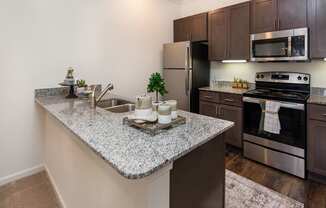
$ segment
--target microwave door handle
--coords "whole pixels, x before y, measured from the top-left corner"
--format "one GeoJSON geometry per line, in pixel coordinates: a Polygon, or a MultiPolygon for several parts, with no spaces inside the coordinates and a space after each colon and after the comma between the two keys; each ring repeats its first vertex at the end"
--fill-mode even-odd
{"type": "Polygon", "coordinates": [[[288,37],[288,48],[287,53],[288,51],[288,57],[291,57],[292,55],[292,37],[288,37]]]}

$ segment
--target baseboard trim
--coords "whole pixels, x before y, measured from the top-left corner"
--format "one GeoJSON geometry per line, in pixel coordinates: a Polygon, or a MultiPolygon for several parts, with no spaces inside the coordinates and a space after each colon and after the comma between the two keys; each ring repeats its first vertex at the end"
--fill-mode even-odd
{"type": "Polygon", "coordinates": [[[67,208],[67,207],[63,199],[62,195],[61,195],[57,185],[56,184],[54,179],[46,165],[44,165],[44,168],[52,185],[54,189],[56,196],[60,204],[61,208],[67,208]]]}
{"type": "Polygon", "coordinates": [[[44,170],[44,166],[45,165],[41,164],[40,165],[17,172],[8,176],[7,176],[0,178],[0,186],[2,186],[14,181],[33,175],[40,172],[44,170]]]}

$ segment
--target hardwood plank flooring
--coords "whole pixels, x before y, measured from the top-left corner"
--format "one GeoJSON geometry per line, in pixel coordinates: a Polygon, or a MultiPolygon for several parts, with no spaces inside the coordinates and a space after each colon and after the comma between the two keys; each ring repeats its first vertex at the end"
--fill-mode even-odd
{"type": "Polygon", "coordinates": [[[274,169],[247,159],[243,158],[240,151],[232,147],[228,147],[226,155],[226,168],[242,176],[271,189],[278,192],[288,196],[296,200],[305,204],[305,208],[326,208],[326,185],[321,184],[311,181],[307,180],[303,180],[299,178],[283,172],[274,169]]]}

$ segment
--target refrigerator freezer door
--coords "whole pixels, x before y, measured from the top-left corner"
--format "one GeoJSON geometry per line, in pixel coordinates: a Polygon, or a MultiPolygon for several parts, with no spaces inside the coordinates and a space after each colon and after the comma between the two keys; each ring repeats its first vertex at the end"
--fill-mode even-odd
{"type": "Polygon", "coordinates": [[[182,42],[174,43],[164,44],[163,57],[163,68],[168,69],[180,69],[191,68],[191,46],[190,42],[186,41],[188,42],[182,42]]]}
{"type": "Polygon", "coordinates": [[[166,96],[165,95],[165,100],[177,100],[179,109],[187,111],[190,111],[190,95],[189,91],[191,86],[190,82],[186,83],[187,79],[187,76],[189,76],[189,80],[191,80],[191,70],[188,71],[183,69],[184,70],[176,69],[165,69],[164,71],[163,69],[163,74],[166,84],[166,88],[168,92],[166,96]],[[189,75],[186,74],[189,73],[189,75]]]}

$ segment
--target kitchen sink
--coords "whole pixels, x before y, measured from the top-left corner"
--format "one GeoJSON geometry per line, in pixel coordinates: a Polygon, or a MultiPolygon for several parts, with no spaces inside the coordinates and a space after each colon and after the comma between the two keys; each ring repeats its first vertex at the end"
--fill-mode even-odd
{"type": "Polygon", "coordinates": [[[123,113],[130,112],[135,110],[135,105],[132,103],[128,101],[121,99],[114,98],[110,99],[102,100],[101,101],[97,103],[97,106],[104,109],[104,110],[109,111],[115,113],[123,113]]]}
{"type": "Polygon", "coordinates": [[[124,104],[112,107],[106,108],[105,109],[105,110],[115,113],[122,113],[131,112],[135,110],[135,106],[134,104],[128,103],[129,104],[124,104]]]}
{"type": "Polygon", "coordinates": [[[109,108],[117,106],[125,105],[126,104],[130,104],[130,102],[122,99],[113,98],[111,99],[101,100],[101,101],[97,103],[97,105],[98,107],[106,109],[109,108]]]}

